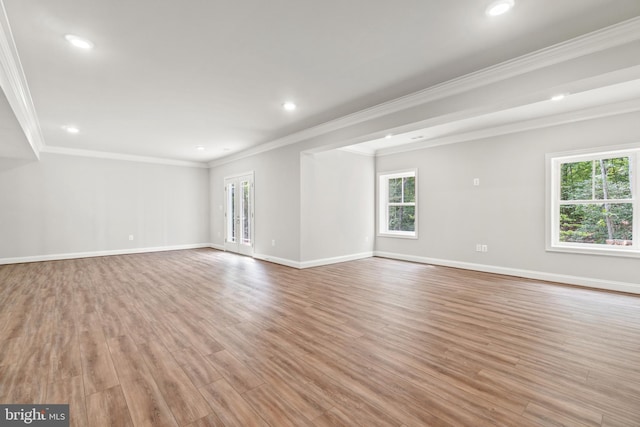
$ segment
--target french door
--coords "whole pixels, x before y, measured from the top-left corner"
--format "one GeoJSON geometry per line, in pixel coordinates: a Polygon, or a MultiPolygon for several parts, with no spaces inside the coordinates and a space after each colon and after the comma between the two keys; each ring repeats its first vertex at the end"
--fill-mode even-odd
{"type": "Polygon", "coordinates": [[[253,204],[254,194],[254,174],[251,172],[243,175],[225,178],[225,250],[234,252],[249,256],[253,256],[254,214],[253,204]]]}

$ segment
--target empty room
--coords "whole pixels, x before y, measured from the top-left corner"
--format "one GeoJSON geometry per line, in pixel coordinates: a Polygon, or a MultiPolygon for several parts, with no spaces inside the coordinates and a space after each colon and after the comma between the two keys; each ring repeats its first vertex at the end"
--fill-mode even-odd
{"type": "Polygon", "coordinates": [[[398,426],[573,426],[640,427],[640,2],[636,0],[293,1],[147,0],[0,0],[0,426],[398,426]]]}

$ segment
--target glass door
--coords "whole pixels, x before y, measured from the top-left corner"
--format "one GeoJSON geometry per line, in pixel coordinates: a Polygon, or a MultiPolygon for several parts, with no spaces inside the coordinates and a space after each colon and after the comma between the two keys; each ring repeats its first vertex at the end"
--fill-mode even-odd
{"type": "Polygon", "coordinates": [[[254,216],[253,204],[254,192],[254,183],[253,172],[240,176],[225,178],[225,250],[231,251],[245,255],[253,256],[253,238],[254,226],[253,222],[254,216]]]}

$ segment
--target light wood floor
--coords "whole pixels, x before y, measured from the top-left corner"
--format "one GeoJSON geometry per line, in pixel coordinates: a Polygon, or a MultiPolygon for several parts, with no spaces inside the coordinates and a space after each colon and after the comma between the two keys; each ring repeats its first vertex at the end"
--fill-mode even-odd
{"type": "Polygon", "coordinates": [[[0,266],[0,403],[70,403],[72,425],[79,426],[346,426],[640,426],[640,297],[375,258],[300,271],[213,250],[194,250],[0,266]]]}

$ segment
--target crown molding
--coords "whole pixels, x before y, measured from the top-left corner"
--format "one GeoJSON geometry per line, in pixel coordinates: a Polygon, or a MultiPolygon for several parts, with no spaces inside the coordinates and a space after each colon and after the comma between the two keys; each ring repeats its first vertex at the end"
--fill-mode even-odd
{"type": "Polygon", "coordinates": [[[40,152],[44,153],[94,158],[138,162],[175,166],[201,168],[208,168],[206,163],[151,157],[125,154],[99,151],[68,148],[64,147],[50,146],[44,146],[40,152]]]}
{"type": "Polygon", "coordinates": [[[210,168],[313,138],[334,131],[441,99],[557,64],[636,41],[640,39],[640,16],[622,22],[557,44],[433,86],[425,89],[342,117],[251,148],[239,153],[208,162],[210,168]]]}
{"type": "Polygon", "coordinates": [[[351,153],[354,154],[371,157],[375,157],[376,156],[376,152],[375,150],[362,147],[354,146],[346,146],[338,148],[338,150],[351,153]]]}
{"type": "Polygon", "coordinates": [[[39,153],[44,145],[44,141],[36,112],[23,70],[3,2],[0,0],[0,85],[35,155],[39,158],[39,153]]]}
{"type": "Polygon", "coordinates": [[[610,104],[559,114],[483,129],[417,142],[413,144],[408,144],[382,149],[375,152],[377,157],[424,149],[444,145],[483,139],[516,133],[596,119],[636,112],[640,111],[640,99],[633,100],[610,104]]]}

